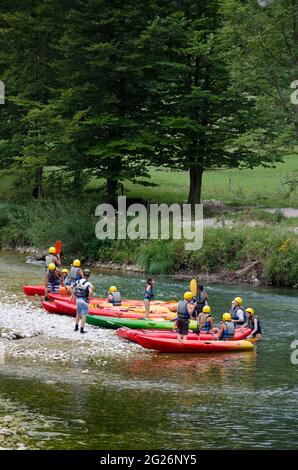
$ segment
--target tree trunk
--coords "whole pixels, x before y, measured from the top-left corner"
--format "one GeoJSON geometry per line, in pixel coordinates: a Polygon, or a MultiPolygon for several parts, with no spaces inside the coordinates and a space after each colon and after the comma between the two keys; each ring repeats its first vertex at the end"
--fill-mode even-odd
{"type": "Polygon", "coordinates": [[[43,185],[42,187],[43,179],[43,167],[40,167],[36,169],[35,176],[35,186],[33,190],[33,197],[37,199],[38,199],[42,198],[43,194],[43,185]]]}
{"type": "Polygon", "coordinates": [[[74,189],[77,193],[81,193],[83,188],[82,175],[82,174],[81,170],[75,170],[74,173],[73,185],[74,189]]]}
{"type": "Polygon", "coordinates": [[[107,185],[106,183],[107,193],[107,202],[115,207],[116,207],[116,201],[118,185],[118,180],[112,179],[107,179],[107,185]]]}
{"type": "Polygon", "coordinates": [[[193,166],[192,164],[189,171],[190,175],[190,181],[189,190],[188,203],[192,205],[193,208],[195,204],[200,204],[201,202],[202,177],[204,169],[197,163],[196,162],[193,166]]]}

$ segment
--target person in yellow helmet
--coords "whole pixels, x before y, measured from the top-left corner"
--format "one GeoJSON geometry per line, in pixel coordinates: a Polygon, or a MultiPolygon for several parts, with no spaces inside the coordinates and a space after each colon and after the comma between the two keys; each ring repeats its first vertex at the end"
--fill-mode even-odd
{"type": "Polygon", "coordinates": [[[69,273],[69,278],[70,286],[74,286],[76,282],[83,278],[84,276],[83,272],[81,268],[81,262],[79,259],[75,259],[72,264],[69,273]]]}
{"type": "Polygon", "coordinates": [[[54,263],[50,263],[47,270],[45,278],[45,299],[47,302],[48,298],[48,293],[54,293],[54,294],[58,293],[59,289],[61,285],[61,280],[62,276],[60,271],[58,269],[54,263]]]}
{"type": "Polygon", "coordinates": [[[250,307],[249,306],[246,310],[247,316],[247,323],[245,326],[252,330],[251,334],[247,337],[250,338],[256,338],[260,339],[262,336],[261,322],[255,313],[254,309],[250,307]]]}
{"type": "Polygon", "coordinates": [[[193,302],[193,293],[189,291],[184,293],[183,300],[179,301],[177,307],[177,320],[176,324],[178,329],[178,341],[182,341],[187,339],[187,335],[189,330],[189,322],[192,316],[196,306],[193,302]]]}
{"type": "Polygon", "coordinates": [[[60,254],[59,256],[56,252],[56,248],[53,246],[48,249],[48,253],[43,255],[43,256],[36,258],[36,261],[44,261],[45,263],[45,271],[47,272],[50,264],[53,263],[57,266],[55,267],[60,267],[61,263],[61,261],[60,254]]]}
{"type": "Polygon", "coordinates": [[[220,323],[220,327],[218,335],[218,340],[229,340],[233,338],[235,333],[235,326],[233,320],[232,322],[232,317],[230,313],[224,313],[222,317],[222,322],[220,323]]]}
{"type": "Polygon", "coordinates": [[[198,318],[198,322],[199,332],[208,333],[213,333],[218,331],[218,329],[217,328],[213,328],[213,322],[211,314],[211,309],[209,305],[205,305],[202,310],[199,314],[198,318]]]}
{"type": "Polygon", "coordinates": [[[244,327],[247,321],[246,314],[242,305],[243,305],[243,299],[240,297],[235,297],[232,302],[232,304],[230,312],[232,317],[232,321],[234,322],[236,328],[244,327]]]}
{"type": "Polygon", "coordinates": [[[94,287],[89,280],[91,273],[89,269],[84,269],[83,274],[83,278],[76,281],[75,285],[72,288],[72,301],[75,301],[77,307],[74,332],[80,330],[81,335],[88,332],[84,330],[86,318],[89,313],[89,304],[94,292],[94,287]]]}
{"type": "Polygon", "coordinates": [[[114,306],[121,306],[122,298],[121,300],[121,295],[116,286],[111,286],[109,289],[108,297],[107,301],[113,305],[114,306]]]}

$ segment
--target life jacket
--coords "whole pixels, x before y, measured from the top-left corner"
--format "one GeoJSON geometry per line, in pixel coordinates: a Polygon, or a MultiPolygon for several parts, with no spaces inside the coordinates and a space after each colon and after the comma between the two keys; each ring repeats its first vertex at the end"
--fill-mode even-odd
{"type": "Polygon", "coordinates": [[[122,301],[120,292],[114,292],[109,294],[112,296],[112,299],[108,301],[114,306],[121,306],[122,301]]]}
{"type": "Polygon", "coordinates": [[[82,299],[87,302],[89,302],[89,290],[91,286],[91,283],[86,279],[81,279],[77,281],[74,288],[74,294],[77,299],[82,299]]]}
{"type": "Polygon", "coordinates": [[[256,329],[255,328],[254,323],[254,319],[257,319],[258,324],[257,325],[257,332],[256,330],[255,334],[262,334],[261,326],[261,322],[258,317],[254,315],[249,318],[248,319],[248,328],[252,330],[256,329]]]}
{"type": "Polygon", "coordinates": [[[203,325],[200,325],[200,331],[209,332],[209,331],[211,328],[211,322],[207,320],[209,319],[207,318],[211,318],[211,315],[209,314],[203,314],[207,317],[205,317],[205,321],[203,325]]]}
{"type": "Polygon", "coordinates": [[[150,286],[150,288],[149,293],[147,290],[148,284],[147,284],[144,290],[144,299],[147,299],[152,300],[154,297],[154,290],[153,286],[150,286]]]}
{"type": "Polygon", "coordinates": [[[57,258],[56,257],[54,254],[48,254],[47,256],[46,254],[45,261],[45,271],[49,270],[48,269],[48,266],[52,263],[56,265],[57,258]]]}
{"type": "Polygon", "coordinates": [[[60,284],[61,282],[61,280],[59,274],[57,270],[53,271],[48,270],[47,272],[48,276],[48,283],[51,284],[60,284]]]}
{"type": "Polygon", "coordinates": [[[64,284],[68,286],[71,285],[71,281],[69,275],[67,275],[64,279],[64,284]]]}
{"type": "Polygon", "coordinates": [[[187,307],[187,306],[189,302],[185,300],[183,300],[178,302],[177,311],[177,317],[178,321],[185,321],[189,319],[189,313],[187,307]]]}
{"type": "Polygon", "coordinates": [[[74,283],[73,284],[77,281],[81,279],[81,278],[78,274],[80,268],[72,266],[70,270],[69,275],[70,283],[74,283]]]}
{"type": "Polygon", "coordinates": [[[201,313],[203,308],[205,305],[205,294],[204,290],[203,292],[200,291],[197,296],[196,301],[197,299],[196,311],[197,313],[201,313]]]}
{"type": "Polygon", "coordinates": [[[235,307],[231,309],[230,313],[231,313],[233,321],[234,320],[239,320],[239,318],[237,314],[237,311],[240,310],[243,312],[243,321],[242,321],[237,324],[238,326],[243,325],[247,322],[247,317],[246,313],[242,307],[240,306],[235,306],[235,307]]]}
{"type": "Polygon", "coordinates": [[[223,322],[228,328],[223,331],[222,339],[229,339],[234,337],[235,331],[235,326],[233,322],[231,321],[225,321],[223,322]]]}

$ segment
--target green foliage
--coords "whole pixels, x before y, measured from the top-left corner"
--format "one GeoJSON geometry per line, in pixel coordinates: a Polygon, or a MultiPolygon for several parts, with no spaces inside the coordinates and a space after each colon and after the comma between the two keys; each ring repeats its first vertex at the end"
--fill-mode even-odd
{"type": "Polygon", "coordinates": [[[268,284],[274,285],[279,287],[283,286],[290,287],[298,287],[298,246],[297,241],[288,239],[278,249],[274,249],[270,257],[266,260],[264,271],[265,277],[268,284]]]}
{"type": "Polygon", "coordinates": [[[146,272],[153,274],[170,274],[178,270],[180,266],[179,259],[179,253],[181,253],[181,243],[174,241],[168,241],[159,240],[155,241],[150,241],[142,245],[136,256],[136,260],[137,264],[144,268],[146,272]]]}

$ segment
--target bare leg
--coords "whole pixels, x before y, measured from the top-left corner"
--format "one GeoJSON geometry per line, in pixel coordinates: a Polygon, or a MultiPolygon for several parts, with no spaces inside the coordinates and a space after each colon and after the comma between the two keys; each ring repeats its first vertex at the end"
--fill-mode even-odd
{"type": "Polygon", "coordinates": [[[150,302],[149,300],[145,300],[144,302],[145,310],[145,318],[149,318],[150,308],[150,302]]]}

